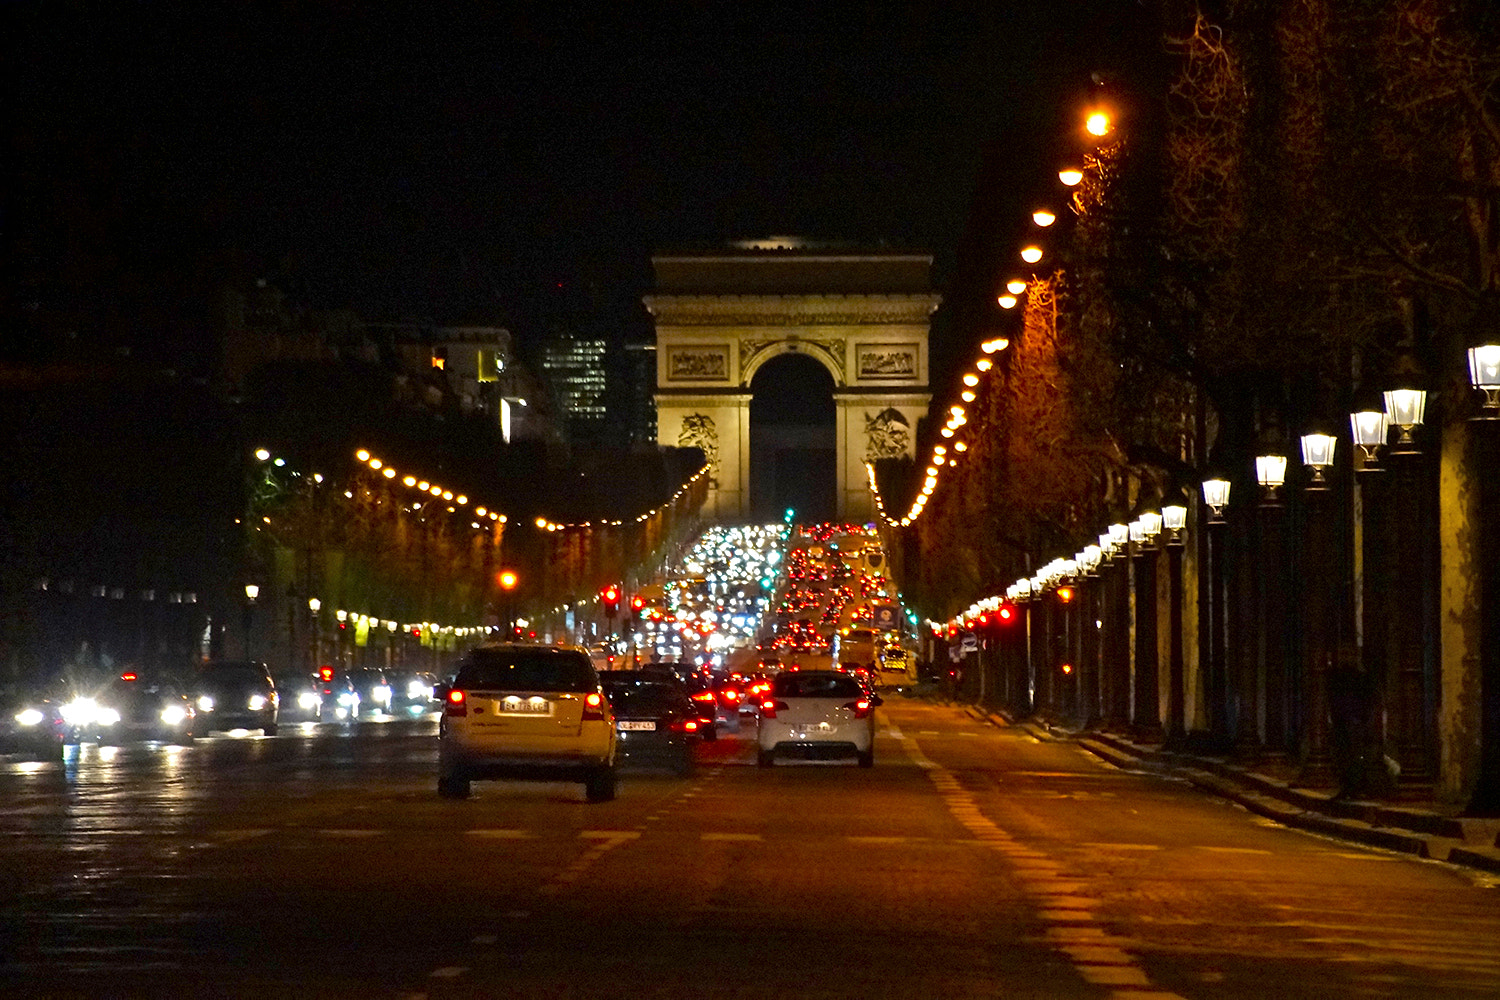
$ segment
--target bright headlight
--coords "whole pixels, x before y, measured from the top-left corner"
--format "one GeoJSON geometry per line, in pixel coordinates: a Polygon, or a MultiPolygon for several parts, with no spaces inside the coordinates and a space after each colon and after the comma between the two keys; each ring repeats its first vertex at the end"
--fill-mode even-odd
{"type": "Polygon", "coordinates": [[[203,695],[198,698],[196,703],[199,710],[206,711],[212,711],[215,705],[215,701],[211,696],[203,695]]]}
{"type": "Polygon", "coordinates": [[[248,700],[248,708],[252,711],[260,711],[266,706],[267,702],[266,697],[259,695],[252,695],[248,700]]]}
{"type": "Polygon", "coordinates": [[[98,723],[104,726],[110,726],[121,722],[121,715],[117,710],[110,708],[98,708],[96,715],[96,719],[98,723]]]}
{"type": "Polygon", "coordinates": [[[337,695],[337,700],[338,704],[346,706],[351,706],[358,703],[358,696],[351,692],[345,692],[337,695]]]}
{"type": "Polygon", "coordinates": [[[164,723],[170,726],[180,725],[187,717],[187,712],[185,708],[179,705],[169,705],[161,711],[161,718],[164,723]]]}
{"type": "Polygon", "coordinates": [[[304,691],[298,695],[298,703],[299,707],[305,710],[310,710],[316,708],[321,702],[319,695],[314,692],[308,691],[304,691]]]}
{"type": "Polygon", "coordinates": [[[95,720],[98,712],[98,706],[92,698],[78,698],[61,706],[60,713],[67,724],[73,726],[86,725],[95,720]]]}
{"type": "Polygon", "coordinates": [[[432,695],[432,687],[421,682],[421,681],[413,679],[408,683],[407,696],[410,699],[418,699],[425,698],[430,699],[432,695]]]}
{"type": "Polygon", "coordinates": [[[375,686],[372,691],[373,699],[378,702],[389,702],[391,698],[391,688],[387,685],[381,684],[375,686]]]}
{"type": "Polygon", "coordinates": [[[39,710],[32,708],[27,708],[15,715],[15,720],[22,726],[35,726],[42,722],[45,716],[39,710]]]}

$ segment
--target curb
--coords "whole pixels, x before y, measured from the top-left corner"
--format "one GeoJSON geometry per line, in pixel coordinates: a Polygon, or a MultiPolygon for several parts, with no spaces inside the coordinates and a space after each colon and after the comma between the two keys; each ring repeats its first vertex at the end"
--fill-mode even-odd
{"type": "MultiPolygon", "coordinates": [[[[1500,848],[1464,843],[1464,826],[1460,820],[1418,810],[1372,803],[1339,801],[1328,795],[1290,787],[1284,783],[1234,765],[1142,748],[1107,733],[1071,733],[1071,739],[1084,749],[1122,769],[1180,776],[1200,789],[1233,801],[1256,814],[1287,826],[1368,846],[1500,874],[1500,848]]],[[[1028,723],[1021,727],[1036,735],[1036,727],[1028,723]]],[[[1059,737],[1048,731],[1045,738],[1056,741],[1059,737]]]]}

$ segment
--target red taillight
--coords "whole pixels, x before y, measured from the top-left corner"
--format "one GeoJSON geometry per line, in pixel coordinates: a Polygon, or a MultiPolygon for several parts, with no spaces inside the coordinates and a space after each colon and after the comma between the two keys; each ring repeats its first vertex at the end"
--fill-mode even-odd
{"type": "Polygon", "coordinates": [[[692,700],[700,703],[709,704],[713,703],[715,700],[714,692],[707,690],[695,693],[690,696],[692,700]]]}
{"type": "Polygon", "coordinates": [[[698,731],[699,727],[699,722],[695,719],[679,719],[672,722],[669,727],[672,731],[692,733],[698,731]]]}
{"type": "Polygon", "coordinates": [[[854,710],[855,718],[862,719],[869,716],[871,709],[871,702],[867,699],[861,699],[846,704],[845,708],[850,708],[854,710]]]}
{"type": "Polygon", "coordinates": [[[765,718],[773,719],[777,717],[778,710],[784,710],[788,706],[771,698],[767,698],[760,703],[759,707],[761,716],[765,718]]]}
{"type": "Polygon", "coordinates": [[[453,689],[448,692],[445,709],[445,714],[450,717],[461,717],[467,715],[466,691],[460,689],[453,689]]]}
{"type": "Polygon", "coordinates": [[[605,717],[605,700],[602,695],[596,692],[591,692],[584,698],[584,708],[582,716],[582,721],[602,721],[605,717]]]}
{"type": "Polygon", "coordinates": [[[737,702],[741,699],[738,691],[732,688],[726,688],[721,692],[721,696],[725,702],[737,702]]]}

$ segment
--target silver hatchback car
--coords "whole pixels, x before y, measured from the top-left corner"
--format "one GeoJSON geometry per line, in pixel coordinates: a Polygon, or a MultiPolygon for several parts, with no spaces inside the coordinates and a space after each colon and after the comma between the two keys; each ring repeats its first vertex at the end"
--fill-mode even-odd
{"type": "Polygon", "coordinates": [[[587,801],[598,802],[614,799],[616,788],[616,731],[611,709],[587,651],[570,647],[521,644],[497,644],[476,647],[467,654],[450,685],[442,691],[443,713],[440,721],[438,793],[445,798],[467,798],[474,779],[577,780],[584,784],[587,801]]]}

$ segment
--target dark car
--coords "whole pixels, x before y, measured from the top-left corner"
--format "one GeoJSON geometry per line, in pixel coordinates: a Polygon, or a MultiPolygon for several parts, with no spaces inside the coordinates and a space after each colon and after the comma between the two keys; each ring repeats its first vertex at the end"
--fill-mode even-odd
{"type": "Polygon", "coordinates": [[[435,697],[438,680],[436,674],[410,670],[394,672],[388,676],[391,682],[391,713],[409,716],[423,715],[441,707],[435,697]]]}
{"type": "Polygon", "coordinates": [[[252,661],[209,661],[199,668],[193,684],[193,699],[197,717],[195,732],[199,735],[238,728],[259,729],[267,736],[276,735],[278,727],[278,695],[271,674],[264,663],[252,661]]]}
{"type": "Polygon", "coordinates": [[[318,722],[322,720],[324,709],[322,687],[317,674],[296,672],[276,675],[274,681],[278,696],[278,724],[302,722],[318,722]]]}
{"type": "Polygon", "coordinates": [[[39,689],[22,684],[0,690],[0,755],[17,755],[44,760],[56,760],[62,758],[67,728],[62,716],[60,702],[39,689]]]}
{"type": "Polygon", "coordinates": [[[679,683],[637,672],[607,672],[600,675],[601,682],[614,714],[617,737],[617,757],[626,764],[665,767],[680,775],[689,775],[693,769],[691,739],[699,730],[698,712],[679,683]]]}
{"type": "Polygon", "coordinates": [[[93,697],[96,707],[89,737],[110,745],[140,740],[187,744],[195,738],[196,716],[195,706],[181,687],[169,678],[146,678],[131,670],[127,670],[98,690],[93,697]]]}
{"type": "Polygon", "coordinates": [[[320,710],[322,719],[351,722],[359,717],[360,697],[348,673],[329,665],[321,666],[316,675],[317,691],[321,700],[320,710]]]}
{"type": "Polygon", "coordinates": [[[372,668],[359,668],[350,671],[348,676],[358,696],[357,714],[366,715],[391,712],[393,689],[383,670],[372,668]]]}

